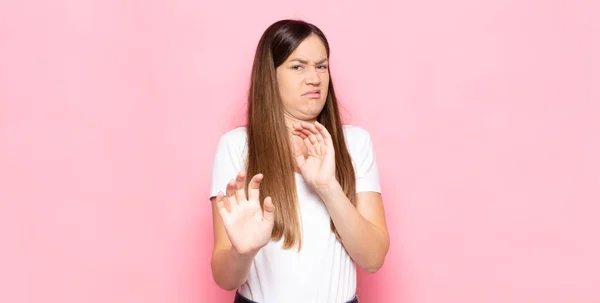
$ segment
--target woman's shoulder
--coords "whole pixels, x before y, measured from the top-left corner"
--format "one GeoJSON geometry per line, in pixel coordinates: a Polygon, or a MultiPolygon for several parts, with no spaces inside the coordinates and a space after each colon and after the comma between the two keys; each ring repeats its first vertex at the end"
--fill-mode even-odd
{"type": "Polygon", "coordinates": [[[345,124],[347,125],[343,125],[344,133],[345,138],[348,143],[354,143],[363,144],[370,140],[370,134],[368,130],[363,127],[349,124],[345,124]]]}
{"type": "Polygon", "coordinates": [[[242,126],[231,129],[229,130],[228,130],[221,135],[221,138],[229,140],[233,140],[242,141],[246,139],[246,127],[242,126]]]}
{"type": "Polygon", "coordinates": [[[222,146],[239,150],[243,149],[246,144],[247,138],[246,128],[242,126],[243,127],[238,127],[228,130],[221,134],[219,141],[219,145],[222,146]]]}

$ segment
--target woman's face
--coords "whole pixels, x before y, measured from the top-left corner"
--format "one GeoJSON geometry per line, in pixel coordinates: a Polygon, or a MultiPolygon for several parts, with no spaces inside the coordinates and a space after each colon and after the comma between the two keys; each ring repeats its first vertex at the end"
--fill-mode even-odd
{"type": "Polygon", "coordinates": [[[329,74],[326,48],[320,38],[315,35],[310,35],[294,51],[276,70],[278,85],[284,108],[284,114],[287,119],[308,121],[316,119],[323,108],[326,100],[329,84],[329,74]]]}

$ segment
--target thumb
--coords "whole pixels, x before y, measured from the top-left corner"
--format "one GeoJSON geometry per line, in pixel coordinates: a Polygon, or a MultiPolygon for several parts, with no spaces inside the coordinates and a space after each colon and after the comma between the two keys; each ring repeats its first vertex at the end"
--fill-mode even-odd
{"type": "Polygon", "coordinates": [[[269,223],[274,223],[274,208],[275,208],[273,203],[271,197],[266,197],[264,201],[263,208],[263,218],[269,223]]]}

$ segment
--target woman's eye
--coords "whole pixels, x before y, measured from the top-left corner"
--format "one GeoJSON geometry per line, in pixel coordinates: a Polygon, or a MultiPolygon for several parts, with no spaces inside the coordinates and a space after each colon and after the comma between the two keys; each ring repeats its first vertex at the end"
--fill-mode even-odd
{"type": "Polygon", "coordinates": [[[291,69],[299,70],[303,67],[299,65],[295,65],[291,67],[293,68],[291,69]]]}
{"type": "Polygon", "coordinates": [[[318,67],[318,68],[323,70],[327,69],[327,66],[325,65],[321,65],[319,66],[318,67]]]}

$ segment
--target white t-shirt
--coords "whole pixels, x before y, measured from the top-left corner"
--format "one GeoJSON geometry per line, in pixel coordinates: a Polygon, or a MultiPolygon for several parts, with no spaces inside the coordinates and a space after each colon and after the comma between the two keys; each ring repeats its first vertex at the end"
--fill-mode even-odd
{"type": "MultiPolygon", "coordinates": [[[[283,240],[270,242],[258,252],[252,263],[248,280],[237,289],[240,294],[247,298],[260,303],[292,303],[296,302],[341,303],[352,299],[356,291],[356,270],[355,265],[343,246],[331,231],[329,214],[321,199],[304,180],[300,174],[296,173],[296,183],[303,239],[303,246],[299,253],[295,247],[289,250],[281,249],[283,240]]],[[[246,169],[245,165],[247,157],[246,127],[239,127],[224,134],[220,139],[214,159],[210,197],[216,196],[219,190],[225,191],[228,181],[235,178],[239,172],[246,169]]],[[[373,148],[369,133],[358,126],[344,125],[344,133],[347,146],[351,156],[356,176],[356,192],[381,192],[377,165],[373,148]]]]}

